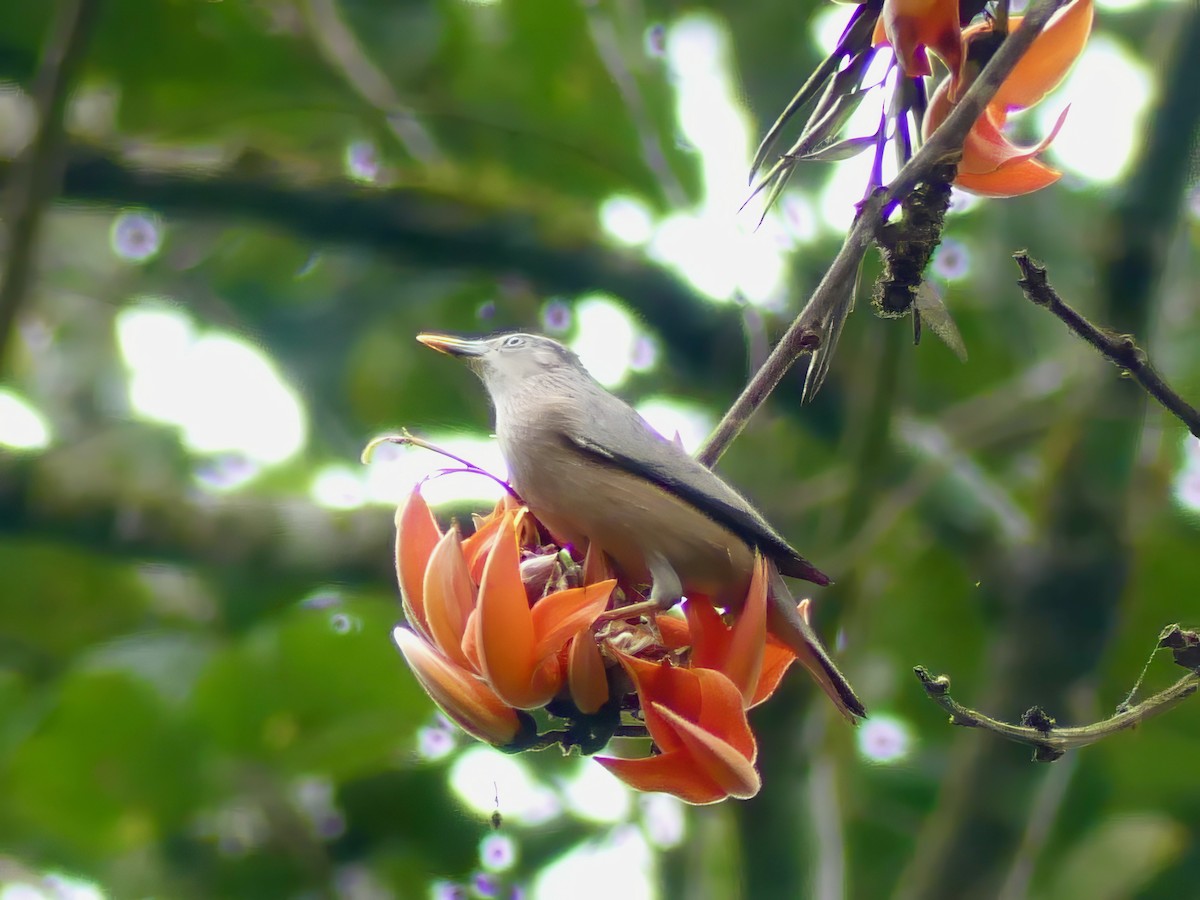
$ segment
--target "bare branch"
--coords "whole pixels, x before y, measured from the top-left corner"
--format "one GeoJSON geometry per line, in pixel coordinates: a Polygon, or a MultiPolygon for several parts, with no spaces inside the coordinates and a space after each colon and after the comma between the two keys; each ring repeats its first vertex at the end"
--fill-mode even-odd
{"type": "Polygon", "coordinates": [[[1177,663],[1191,671],[1170,687],[1133,706],[1123,703],[1114,716],[1086,726],[1060,727],[1041,707],[1033,707],[1024,714],[1020,724],[1007,723],[961,705],[949,695],[950,679],[944,675],[934,677],[922,666],[915,667],[914,672],[930,698],[949,713],[951,724],[985,729],[1009,740],[1034,747],[1034,761],[1049,762],[1058,759],[1068,751],[1089,745],[1121,731],[1131,729],[1173,708],[1200,689],[1200,641],[1195,631],[1186,631],[1173,624],[1161,633],[1157,649],[1170,648],[1177,663]]]}
{"type": "Polygon", "coordinates": [[[1155,370],[1143,349],[1138,347],[1133,336],[1111,333],[1096,326],[1080,313],[1063,301],[1048,281],[1046,267],[1031,259],[1026,250],[1012,254],[1022,272],[1022,277],[1018,282],[1028,300],[1054,314],[1074,333],[1100,352],[1108,360],[1130,376],[1156,401],[1185,425],[1194,436],[1200,439],[1200,412],[1181,398],[1155,370]]]}

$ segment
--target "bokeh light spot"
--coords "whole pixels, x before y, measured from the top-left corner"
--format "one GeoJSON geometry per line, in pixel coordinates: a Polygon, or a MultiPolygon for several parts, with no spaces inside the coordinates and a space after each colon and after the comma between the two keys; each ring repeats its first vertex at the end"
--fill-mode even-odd
{"type": "Polygon", "coordinates": [[[144,417],[178,426],[185,446],[198,453],[241,453],[251,461],[267,465],[279,464],[296,454],[305,445],[307,426],[304,408],[294,390],[284,381],[269,358],[260,350],[238,337],[214,330],[196,334],[188,316],[173,309],[137,304],[120,312],[116,321],[118,340],[129,371],[129,395],[131,407],[144,417]]]}
{"type": "Polygon", "coordinates": [[[161,224],[157,217],[142,211],[125,211],[116,216],[110,231],[110,243],[114,253],[121,258],[136,262],[146,261],[157,254],[161,246],[162,231],[161,224]]]}
{"type": "Polygon", "coordinates": [[[569,344],[578,355],[586,369],[605,387],[612,388],[619,386],[628,377],[636,337],[634,321],[628,312],[614,299],[602,294],[592,294],[580,300],[576,305],[577,335],[569,344]]]}
{"type": "Polygon", "coordinates": [[[1140,126],[1152,93],[1153,82],[1145,66],[1125,47],[1103,34],[1094,34],[1084,52],[1063,84],[1052,97],[1040,104],[1035,111],[1038,134],[1048,133],[1066,103],[1070,102],[1070,110],[1063,127],[1048,151],[1052,164],[1094,182],[1107,183],[1118,179],[1128,166],[1135,149],[1144,138],[1140,126]]]}
{"type": "Polygon", "coordinates": [[[479,849],[480,864],[486,869],[493,872],[500,872],[508,870],[515,864],[517,857],[517,846],[514,840],[506,834],[487,834],[481,841],[479,849]]]}
{"type": "Polygon", "coordinates": [[[859,751],[862,757],[870,762],[878,764],[891,764],[902,760],[910,753],[912,742],[911,729],[902,719],[884,714],[874,714],[857,730],[856,737],[859,751]]]}
{"type": "Polygon", "coordinates": [[[46,420],[35,408],[14,392],[0,387],[0,445],[16,449],[42,449],[50,444],[50,429],[46,420]]]}
{"type": "Polygon", "coordinates": [[[653,236],[654,224],[650,209],[641,201],[632,197],[621,195],[608,198],[602,203],[600,209],[600,217],[601,225],[605,232],[619,242],[631,246],[640,246],[646,244],[653,236]]]}

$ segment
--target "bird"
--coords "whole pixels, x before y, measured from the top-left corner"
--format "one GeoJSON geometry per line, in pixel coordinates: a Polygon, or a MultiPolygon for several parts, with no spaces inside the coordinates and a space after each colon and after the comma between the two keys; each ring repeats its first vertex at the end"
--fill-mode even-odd
{"type": "Polygon", "coordinates": [[[744,496],[674,442],[655,431],[636,410],[594,380],[573,351],[551,338],[537,334],[513,332],[471,339],[438,333],[419,333],[419,343],[467,362],[482,381],[495,410],[495,430],[514,490],[560,544],[602,550],[618,574],[632,584],[651,585],[649,600],[663,610],[689,595],[702,595],[719,607],[736,610],[747,594],[757,551],[768,561],[769,587],[768,630],[795,653],[842,714],[852,722],[866,715],[865,708],[798,609],[781,574],[826,586],[831,580],[790,545],[744,496]]]}

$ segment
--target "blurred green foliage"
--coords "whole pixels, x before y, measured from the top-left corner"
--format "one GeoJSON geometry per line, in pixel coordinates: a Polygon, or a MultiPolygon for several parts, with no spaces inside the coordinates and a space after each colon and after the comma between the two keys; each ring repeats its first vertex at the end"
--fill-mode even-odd
{"type": "MultiPolygon", "coordinates": [[[[45,415],[55,439],[44,450],[0,450],[0,884],[60,873],[96,883],[109,897],[425,897],[439,880],[462,882],[478,871],[490,796],[465,802],[448,783],[453,759],[421,759],[418,734],[434,713],[389,641],[400,612],[390,577],[390,509],[320,509],[310,495],[314,474],[330,462],[352,465],[368,437],[400,427],[486,431],[486,400],[470,376],[413,343],[416,331],[539,327],[544,301],[609,291],[660,349],[657,366],[627,383],[631,398],[675,393],[719,416],[746,377],[746,345],[779,334],[833,256],[840,236],[819,231],[792,256],[788,301],[743,335],[741,310],[711,303],[676,274],[604,237],[597,209],[612,194],[633,196],[661,215],[702,199],[701,159],[680,135],[659,28],[698,15],[727,27],[743,101],[762,131],[820,57],[809,31],[823,4],[413,0],[106,0],[70,106],[63,192],[50,209],[19,334],[0,377],[45,415]],[[195,473],[222,462],[186,451],[173,431],[134,423],[113,322],[121,310],[149,295],[263,349],[301,396],[311,428],[299,457],[235,489],[212,490],[195,473]],[[115,254],[111,228],[123,208],[155,214],[162,248],[140,263],[115,254]],[[355,146],[373,177],[350,178],[355,146]]],[[[1099,719],[1126,695],[1164,623],[1195,624],[1199,517],[1174,500],[1185,432],[1020,295],[1009,254],[1022,246],[1047,263],[1058,291],[1102,323],[1130,320],[1110,299],[1124,213],[1140,199],[1165,226],[1154,247],[1152,290],[1131,300],[1141,339],[1182,394],[1200,398],[1199,219],[1180,212],[1186,197],[1124,183],[1064,186],[950,217],[947,234],[969,255],[965,275],[941,286],[971,354],[965,366],[931,337],[911,348],[909,323],[876,320],[859,304],[823,393],[803,410],[791,375],[721,466],[837,584],[818,604],[822,630],[845,638],[839,655],[870,708],[905,722],[915,744],[901,763],[873,765],[801,680],[757,716],[766,789],[754,802],[689,811],[683,846],[656,852],[663,895],[682,896],[887,896],[931,878],[942,895],[1067,898],[1194,897],[1200,863],[1199,712],[1194,704],[1047,768],[1026,762],[1027,750],[951,729],[908,674],[915,663],[953,674],[957,697],[1005,718],[1042,702],[1065,723],[1099,719]],[[953,775],[982,744],[1002,762],[964,787],[953,775]],[[952,866],[937,854],[949,834],[973,835],[952,866]],[[1041,620],[1046,583],[1064,604],[1041,620]],[[1070,573],[1077,558],[1105,589],[1070,573]],[[1019,658],[1028,677],[1000,677],[1019,658]]],[[[14,154],[30,121],[30,92],[57,3],[0,4],[0,151],[14,154]]],[[[501,829],[521,847],[506,880],[526,885],[565,851],[610,836],[613,826],[573,811],[536,827],[510,815],[501,829]]],[[[1152,3],[1101,16],[1098,28],[1168,79],[1169,39],[1197,26],[1183,4],[1152,3]]],[[[540,753],[526,762],[556,792],[578,766],[540,753]]],[[[795,190],[811,199],[829,174],[819,165],[798,171],[795,190]]],[[[622,871],[579,886],[579,897],[620,892],[622,871]]],[[[1154,662],[1149,690],[1174,679],[1168,662],[1154,662]]]]}

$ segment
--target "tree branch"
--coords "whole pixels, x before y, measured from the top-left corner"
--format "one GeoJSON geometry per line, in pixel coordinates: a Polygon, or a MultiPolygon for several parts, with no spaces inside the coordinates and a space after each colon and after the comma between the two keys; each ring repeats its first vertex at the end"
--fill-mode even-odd
{"type": "Polygon", "coordinates": [[[298,498],[269,498],[243,493],[225,497],[180,489],[176,469],[163,461],[170,453],[146,453],[146,434],[139,432],[124,440],[89,442],[87,446],[66,446],[35,456],[0,455],[0,534],[54,539],[101,550],[115,557],[165,560],[220,569],[253,571],[262,577],[384,586],[391,584],[394,529],[392,512],[377,507],[337,512],[298,498]]]}
{"type": "Polygon", "coordinates": [[[878,192],[862,204],[849,234],[812,296],[697,454],[699,461],[710,466],[716,462],[799,357],[805,352],[815,352],[804,396],[811,397],[819,386],[842,324],[853,304],[859,266],[882,222],[881,213],[905,196],[937,167],[959,155],[966,135],[1005,79],[1065,0],[1039,0],[1029,11],[1020,27],[1011,33],[942,125],[936,130],[885,190],[878,192]]]}
{"type": "Polygon", "coordinates": [[[1068,751],[1089,745],[1121,731],[1131,729],[1173,708],[1200,689],[1200,662],[1190,658],[1191,666],[1184,661],[1189,651],[1194,658],[1198,641],[1196,633],[1183,631],[1177,624],[1164,629],[1157,648],[1172,647],[1177,663],[1193,670],[1173,685],[1134,706],[1123,705],[1114,716],[1099,722],[1079,727],[1060,727],[1041,707],[1033,707],[1025,713],[1020,724],[1013,724],[996,719],[961,705],[949,695],[950,679],[944,675],[933,677],[924,666],[914,667],[914,673],[921,682],[928,697],[949,713],[952,725],[983,728],[1011,741],[1027,744],[1034,748],[1034,761],[1049,762],[1058,759],[1068,751]]]}
{"type": "MultiPolygon", "coordinates": [[[[1109,379],[1061,418],[1056,428],[1054,456],[1058,461],[1037,502],[1038,531],[1029,542],[999,554],[991,547],[977,562],[982,578],[977,605],[994,612],[989,618],[989,645],[983,663],[989,678],[981,693],[988,709],[1018,710],[1032,695],[1059,706],[1091,682],[1117,627],[1132,561],[1128,504],[1134,487],[1146,394],[1120,379],[1109,379]],[[1062,634],[1071,634],[1069,645],[1062,645],[1062,634]]],[[[1105,239],[1097,260],[1100,315],[1124,332],[1143,332],[1155,309],[1157,287],[1182,211],[1181,195],[1188,178],[1190,149],[1178,136],[1192,133],[1200,120],[1200,7],[1185,4],[1172,8],[1168,42],[1153,52],[1163,63],[1156,105],[1143,129],[1145,138],[1127,184],[1118,194],[1109,215],[1086,228],[1088,240],[1105,239]]],[[[1024,831],[1024,813],[1040,778],[998,741],[958,740],[948,758],[937,801],[915,839],[913,856],[893,896],[906,900],[949,900],[966,895],[993,896],[999,888],[1024,831]]]]}
{"type": "Polygon", "coordinates": [[[1013,255],[1023,274],[1018,282],[1027,299],[1055,315],[1074,333],[1096,349],[1107,359],[1128,374],[1156,401],[1185,425],[1194,436],[1200,438],[1200,412],[1181,398],[1158,373],[1151,364],[1144,350],[1138,347],[1133,336],[1112,334],[1097,327],[1076,310],[1064,302],[1048,281],[1046,267],[1032,260],[1023,249],[1013,255]]]}
{"type": "MultiPolygon", "coordinates": [[[[467,201],[433,188],[408,186],[382,190],[337,183],[303,186],[263,176],[223,170],[208,173],[194,168],[144,168],[110,153],[74,145],[68,152],[62,183],[62,197],[72,202],[114,206],[141,205],[165,215],[228,221],[236,216],[275,226],[318,243],[365,248],[397,263],[524,277],[541,293],[570,295],[602,290],[627,300],[662,338],[685,375],[711,386],[719,373],[745,373],[745,350],[740,341],[728,340],[741,326],[737,308],[710,303],[670,270],[646,261],[637,253],[604,246],[594,232],[531,209],[492,208],[482,201],[467,201]]],[[[14,164],[0,163],[0,185],[12,185],[15,175],[14,164]]]]}
{"type": "Polygon", "coordinates": [[[37,128],[33,138],[13,166],[3,213],[8,232],[3,270],[0,274],[0,371],[3,371],[7,348],[33,272],[35,251],[44,209],[57,193],[62,170],[62,154],[64,142],[64,111],[83,59],[87,42],[100,7],[100,0],[61,0],[42,55],[42,62],[34,83],[33,94],[37,112],[37,128]]]}

